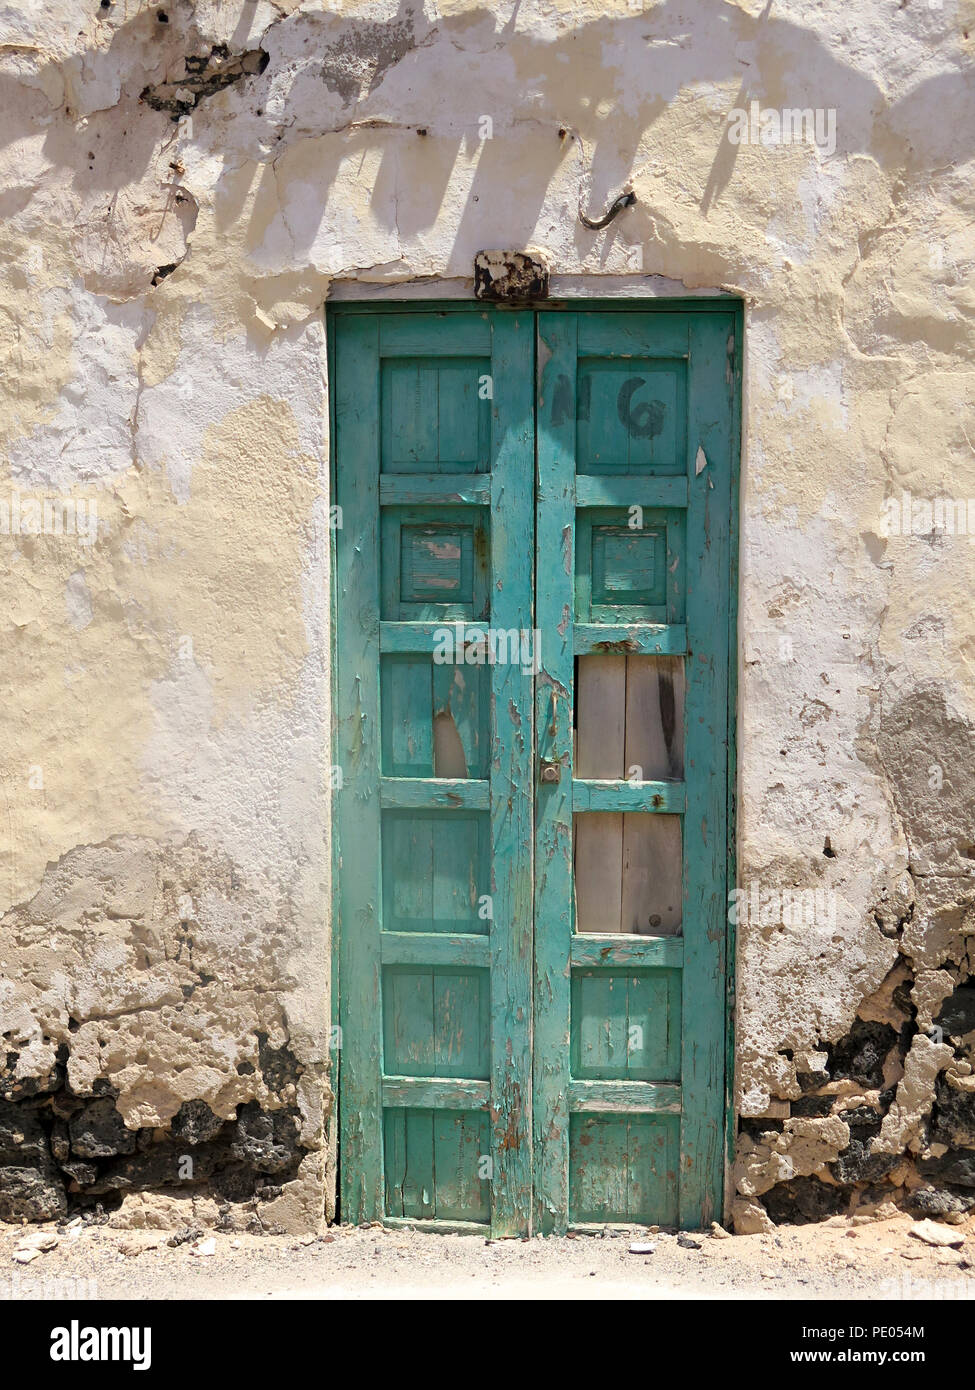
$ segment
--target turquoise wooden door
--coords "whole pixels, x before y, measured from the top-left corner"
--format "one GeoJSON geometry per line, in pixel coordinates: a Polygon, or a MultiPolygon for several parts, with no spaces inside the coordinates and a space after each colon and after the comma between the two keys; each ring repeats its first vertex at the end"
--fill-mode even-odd
{"type": "Polygon", "coordinates": [[[732,481],[736,385],[733,314],[455,308],[372,312],[356,306],[333,316],[334,418],[339,527],[336,550],[336,720],[340,1063],[340,1218],[379,1220],[510,1235],[618,1220],[697,1226],[719,1214],[725,1096],[725,954],[732,481]]]}

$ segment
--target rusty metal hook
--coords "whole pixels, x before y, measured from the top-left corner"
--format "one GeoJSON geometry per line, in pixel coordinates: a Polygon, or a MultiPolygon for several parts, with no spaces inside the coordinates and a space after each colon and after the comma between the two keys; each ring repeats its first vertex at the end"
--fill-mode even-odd
{"type": "Polygon", "coordinates": [[[614,200],[605,214],[599,219],[591,219],[582,211],[581,205],[578,213],[580,221],[590,230],[601,230],[611,223],[614,219],[623,209],[636,203],[637,199],[636,194],[629,189],[622,193],[614,200]]]}

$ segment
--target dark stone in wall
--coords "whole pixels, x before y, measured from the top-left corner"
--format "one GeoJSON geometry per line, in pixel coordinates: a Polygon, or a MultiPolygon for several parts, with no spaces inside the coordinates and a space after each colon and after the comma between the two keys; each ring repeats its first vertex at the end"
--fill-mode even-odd
{"type": "Polygon", "coordinates": [[[302,1152],[298,1143],[298,1120],[296,1111],[262,1112],[256,1102],[240,1107],[238,1119],[222,1123],[210,1139],[192,1143],[168,1134],[151,1140],[143,1150],[131,1157],[120,1157],[101,1166],[96,1180],[87,1186],[88,1195],[98,1196],[113,1192],[158,1190],[212,1183],[215,1191],[227,1200],[248,1200],[263,1184],[264,1175],[273,1174],[285,1182],[296,1175],[302,1152]]]}
{"type": "MultiPolygon", "coordinates": [[[[99,1201],[116,1206],[125,1192],[170,1189],[198,1191],[210,1189],[223,1202],[242,1202],[278,1193],[282,1184],[295,1178],[304,1151],[299,1142],[299,1117],[295,1107],[265,1112],[256,1101],[240,1106],[234,1118],[224,1121],[199,1099],[183,1103],[165,1134],[152,1127],[133,1132],[126,1127],[111,1095],[81,1098],[63,1091],[17,1100],[0,1100],[0,1221],[41,1221],[61,1217],[73,1206],[88,1210],[99,1201]]],[[[288,1084],[299,1071],[288,1049],[265,1049],[264,1056],[280,1084],[288,1084]]]]}
{"type": "Polygon", "coordinates": [[[959,985],[945,1001],[940,1014],[935,1020],[935,1024],[943,1029],[944,1033],[954,1037],[961,1037],[975,1030],[975,981],[969,981],[962,985],[959,985]]]}
{"type": "Polygon", "coordinates": [[[975,1093],[953,1089],[943,1077],[937,1082],[935,1104],[933,1110],[930,1130],[931,1140],[945,1144],[950,1148],[975,1148],[975,1093]]]}
{"type": "Polygon", "coordinates": [[[849,1127],[851,1136],[849,1146],[831,1167],[830,1171],[837,1181],[843,1184],[853,1184],[865,1182],[878,1182],[896,1167],[900,1161],[900,1155],[880,1154],[871,1154],[870,1149],[873,1138],[881,1130],[882,1116],[870,1107],[860,1107],[854,1110],[843,1112],[842,1117],[849,1127]]]}
{"type": "Polygon", "coordinates": [[[36,1102],[19,1103],[4,1101],[0,1103],[0,1166],[24,1167],[40,1161],[48,1155],[48,1142],[45,1130],[40,1121],[39,1109],[36,1102]]]}
{"type": "Polygon", "coordinates": [[[135,1131],[127,1129],[112,1099],[105,1098],[92,1101],[79,1112],[73,1115],[68,1123],[71,1149],[74,1154],[82,1158],[93,1159],[133,1153],[136,1147],[135,1131]]]}
{"type": "Polygon", "coordinates": [[[264,1112],[254,1102],[241,1107],[235,1133],[230,1144],[230,1152],[233,1158],[250,1165],[258,1172],[275,1174],[284,1172],[294,1158],[298,1131],[296,1113],[291,1111],[264,1112]]]}
{"type": "Polygon", "coordinates": [[[975,1152],[969,1151],[949,1152],[938,1158],[921,1159],[917,1166],[921,1176],[931,1182],[975,1189],[975,1152]]]}
{"type": "Polygon", "coordinates": [[[191,1100],[183,1103],[171,1123],[171,1133],[176,1139],[193,1146],[210,1140],[220,1132],[224,1123],[203,1100],[191,1100]]]}
{"type": "Polygon", "coordinates": [[[92,1184],[97,1180],[97,1169],[94,1164],[77,1161],[68,1161],[60,1165],[62,1173],[75,1183],[82,1187],[92,1184]]]}
{"type": "Polygon", "coordinates": [[[871,1155],[869,1151],[870,1141],[852,1138],[850,1144],[831,1167],[830,1171],[837,1181],[843,1184],[854,1184],[862,1182],[877,1182],[893,1170],[901,1160],[901,1155],[877,1154],[871,1155]]]}
{"type": "Polygon", "coordinates": [[[845,1209],[848,1203],[848,1194],[842,1188],[832,1187],[812,1177],[805,1177],[778,1184],[761,1198],[771,1218],[777,1224],[807,1224],[825,1219],[845,1209]]]}
{"type": "Polygon", "coordinates": [[[828,1059],[827,1070],[832,1080],[851,1079],[867,1089],[875,1089],[883,1086],[883,1062],[898,1040],[898,1035],[890,1025],[856,1019],[850,1031],[840,1042],[827,1046],[828,1059]]]}
{"type": "Polygon", "coordinates": [[[56,1173],[53,1164],[48,1161],[39,1167],[22,1167],[6,1166],[0,1167],[0,1220],[16,1224],[25,1219],[29,1221],[43,1221],[55,1219],[65,1214],[67,1209],[65,1190],[56,1173]]]}
{"type": "Polygon", "coordinates": [[[258,1032],[256,1036],[258,1044],[258,1054],[259,1068],[265,1083],[271,1091],[280,1094],[285,1088],[296,1085],[303,1069],[298,1063],[290,1049],[285,1045],[276,1049],[270,1046],[268,1035],[258,1032]]]}
{"type": "Polygon", "coordinates": [[[919,1188],[911,1194],[906,1204],[909,1211],[916,1216],[938,1219],[958,1213],[964,1214],[975,1208],[975,1195],[968,1193],[960,1193],[947,1189],[919,1188]]]}
{"type": "Polygon", "coordinates": [[[232,55],[224,44],[213,45],[208,54],[190,55],[185,58],[185,73],[177,80],[144,87],[139,99],[155,110],[168,112],[174,121],[194,110],[202,100],[247,77],[263,73],[269,63],[269,54],[260,47],[232,55]]]}
{"type": "Polygon", "coordinates": [[[791,1114],[797,1117],[820,1118],[830,1114],[836,1102],[836,1097],[832,1095],[819,1096],[811,1095],[804,1095],[791,1103],[791,1114]]]}

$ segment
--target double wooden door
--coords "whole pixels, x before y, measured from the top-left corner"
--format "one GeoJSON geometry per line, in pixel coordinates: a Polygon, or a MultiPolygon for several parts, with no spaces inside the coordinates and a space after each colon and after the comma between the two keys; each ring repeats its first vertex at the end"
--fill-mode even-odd
{"type": "Polygon", "coordinates": [[[340,1217],[515,1235],[617,1221],[698,1227],[721,1214],[726,1098],[726,1009],[733,539],[739,324],[734,309],[514,309],[451,305],[420,309],[339,308],[331,321],[336,512],[336,845],[339,1029],[340,1217]]]}

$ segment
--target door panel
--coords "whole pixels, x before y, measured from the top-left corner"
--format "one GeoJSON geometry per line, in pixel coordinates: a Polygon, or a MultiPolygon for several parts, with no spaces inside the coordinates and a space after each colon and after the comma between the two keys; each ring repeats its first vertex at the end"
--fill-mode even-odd
{"type": "Polygon", "coordinates": [[[536,615],[545,640],[536,693],[536,737],[547,776],[537,782],[535,1044],[536,1228],[563,1231],[568,1223],[654,1219],[696,1228],[719,1215],[723,1115],[728,633],[732,456],[734,319],[720,314],[542,312],[538,318],[536,615]]]}
{"type": "Polygon", "coordinates": [[[528,1231],[531,1193],[530,1114],[532,783],[531,669],[516,663],[487,664],[484,631],[530,632],[532,627],[533,316],[471,314],[350,315],[337,320],[335,427],[342,528],[337,549],[338,629],[338,753],[345,780],[337,803],[340,900],[342,1211],[344,1220],[417,1219],[488,1226],[501,1235],[528,1231]]]}
{"type": "Polygon", "coordinates": [[[478,308],[335,313],[334,425],[341,526],[337,540],[336,758],[344,773],[336,820],[339,903],[341,1218],[410,1222],[511,1235],[617,1220],[698,1227],[719,1215],[723,1163],[728,729],[735,318],[731,312],[478,308]]]}

